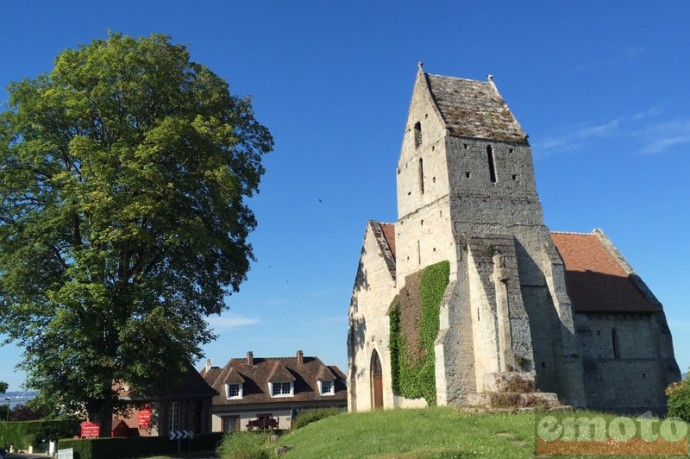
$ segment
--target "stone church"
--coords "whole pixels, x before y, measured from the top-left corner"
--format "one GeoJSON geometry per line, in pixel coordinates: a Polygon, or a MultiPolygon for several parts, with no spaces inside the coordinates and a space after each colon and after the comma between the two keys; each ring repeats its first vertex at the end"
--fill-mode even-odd
{"type": "Polygon", "coordinates": [[[521,389],[543,395],[544,400],[579,407],[620,412],[665,411],[664,388],[681,377],[663,307],[601,229],[586,233],[552,232],[545,226],[535,182],[532,154],[528,138],[500,95],[490,75],[487,82],[427,74],[420,64],[413,90],[397,170],[398,221],[394,223],[367,222],[349,314],[348,349],[348,401],[350,411],[426,405],[431,397],[436,405],[485,405],[514,377],[528,384],[521,389]],[[403,341],[395,341],[391,331],[392,308],[412,284],[419,285],[418,273],[440,261],[449,264],[447,280],[434,316],[436,326],[430,347],[414,357],[399,355],[398,343],[412,349],[421,312],[408,312],[407,325],[402,327],[403,341]],[[410,384],[431,386],[432,397],[406,396],[398,378],[409,377],[409,370],[399,370],[402,358],[411,369],[416,359],[430,359],[431,382],[410,384]]]}

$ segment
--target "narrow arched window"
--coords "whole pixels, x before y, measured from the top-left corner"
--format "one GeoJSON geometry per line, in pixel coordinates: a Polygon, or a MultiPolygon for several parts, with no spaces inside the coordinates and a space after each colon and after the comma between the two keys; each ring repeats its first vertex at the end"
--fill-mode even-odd
{"type": "Polygon", "coordinates": [[[423,194],[425,189],[424,184],[424,178],[423,159],[419,157],[419,184],[421,193],[423,194]]]}
{"type": "Polygon", "coordinates": [[[616,359],[620,358],[620,353],[619,355],[620,347],[619,343],[618,334],[616,328],[612,328],[612,343],[613,355],[614,359],[616,359]]]}
{"type": "Polygon", "coordinates": [[[495,183],[497,180],[495,165],[495,162],[494,153],[491,145],[487,145],[487,158],[489,167],[490,179],[492,183],[495,183]]]}
{"type": "Polygon", "coordinates": [[[422,142],[422,135],[421,124],[422,123],[418,122],[414,125],[414,130],[415,148],[419,148],[421,146],[422,142]]]}

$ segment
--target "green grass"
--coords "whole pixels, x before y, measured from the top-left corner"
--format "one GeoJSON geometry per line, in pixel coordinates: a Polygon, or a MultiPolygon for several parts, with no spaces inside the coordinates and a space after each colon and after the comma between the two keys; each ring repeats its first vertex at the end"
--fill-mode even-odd
{"type": "Polygon", "coordinates": [[[444,406],[418,410],[393,410],[362,413],[349,413],[331,417],[311,424],[280,438],[275,446],[292,445],[290,452],[280,457],[305,459],[314,458],[398,458],[405,459],[438,458],[503,458],[517,459],[534,457],[534,415],[529,413],[472,415],[460,413],[444,406]]]}
{"type": "Polygon", "coordinates": [[[200,452],[182,453],[170,455],[161,455],[146,457],[141,459],[200,459],[205,459],[211,457],[216,457],[216,453],[213,451],[207,451],[205,452],[200,452]]]}
{"type": "MultiPolygon", "coordinates": [[[[218,452],[222,459],[240,459],[275,458],[275,448],[285,445],[292,447],[288,453],[279,457],[289,459],[361,458],[394,459],[445,459],[458,458],[525,459],[534,457],[535,441],[535,413],[466,414],[449,407],[432,407],[418,410],[389,410],[335,415],[309,424],[280,437],[276,443],[266,443],[268,436],[242,432],[227,436],[218,452]]],[[[617,415],[578,411],[577,416],[604,417],[609,424],[617,415]]],[[[571,459],[608,459],[621,456],[596,456],[579,454],[567,457],[571,459]]],[[[572,417],[574,413],[562,413],[561,416],[572,417]]],[[[154,459],[167,459],[169,456],[161,456],[154,459]]],[[[673,456],[662,456],[669,459],[673,456]]]]}

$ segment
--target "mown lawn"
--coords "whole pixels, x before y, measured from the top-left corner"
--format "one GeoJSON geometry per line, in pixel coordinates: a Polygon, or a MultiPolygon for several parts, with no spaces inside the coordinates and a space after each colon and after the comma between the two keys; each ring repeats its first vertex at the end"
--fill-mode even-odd
{"type": "MultiPolygon", "coordinates": [[[[533,458],[535,454],[535,413],[467,414],[445,406],[419,410],[395,410],[340,414],[312,423],[279,438],[276,443],[266,444],[267,435],[241,434],[226,438],[226,448],[223,459],[238,459],[274,458],[276,448],[286,446],[291,449],[279,457],[288,459],[361,458],[394,459],[469,458],[512,459],[533,458]]],[[[617,416],[587,412],[578,412],[580,416],[604,418],[608,424],[617,416]]],[[[586,455],[567,456],[573,459],[609,458],[613,456],[594,456],[591,451],[586,455]]],[[[608,453],[619,450],[621,443],[598,443],[609,448],[608,453]]],[[[576,451],[583,452],[586,445],[577,443],[576,451]]],[[[639,441],[636,447],[646,448],[650,444],[639,441]]],[[[618,457],[632,457],[627,453],[618,457]]],[[[573,414],[561,414],[567,417],[573,414]]]]}
{"type": "Polygon", "coordinates": [[[293,448],[282,457],[306,459],[311,458],[397,458],[411,459],[424,458],[464,458],[477,457],[515,459],[534,457],[534,415],[530,413],[504,414],[463,414],[451,408],[437,407],[417,410],[394,410],[363,413],[348,413],[328,418],[305,427],[280,438],[276,446],[289,445],[293,448]]]}

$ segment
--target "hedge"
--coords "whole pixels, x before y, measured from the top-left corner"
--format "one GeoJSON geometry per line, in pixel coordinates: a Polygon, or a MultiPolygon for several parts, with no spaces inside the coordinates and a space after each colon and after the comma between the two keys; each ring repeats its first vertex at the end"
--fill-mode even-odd
{"type": "Polygon", "coordinates": [[[292,427],[294,429],[299,429],[313,422],[315,422],[328,417],[340,414],[340,409],[336,407],[328,407],[326,408],[319,408],[304,410],[300,411],[296,418],[293,418],[292,427]]]}
{"type": "MultiPolygon", "coordinates": [[[[144,456],[151,456],[178,452],[178,440],[171,440],[166,437],[118,437],[112,438],[68,439],[60,439],[58,445],[59,449],[73,448],[74,454],[74,459],[111,459],[128,458],[144,456]]],[[[194,451],[212,451],[216,449],[223,437],[223,433],[218,432],[207,434],[197,434],[190,440],[179,440],[181,452],[194,451]]]]}
{"type": "Polygon", "coordinates": [[[686,376],[686,378],[679,382],[673,383],[667,388],[665,392],[668,397],[667,404],[669,416],[681,418],[685,421],[690,423],[690,376],[686,376]]]}
{"type": "Polygon", "coordinates": [[[48,441],[75,435],[79,433],[79,420],[73,419],[67,420],[48,420],[24,421],[0,422],[0,446],[8,446],[12,445],[18,449],[28,449],[29,446],[37,446],[44,440],[48,441]]]}

